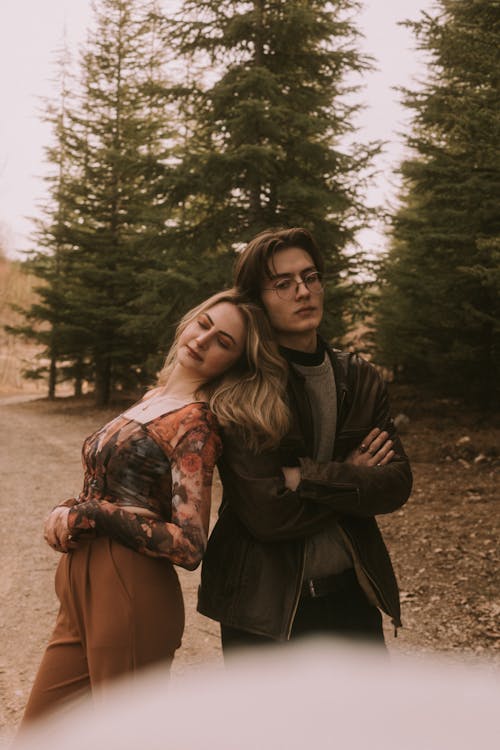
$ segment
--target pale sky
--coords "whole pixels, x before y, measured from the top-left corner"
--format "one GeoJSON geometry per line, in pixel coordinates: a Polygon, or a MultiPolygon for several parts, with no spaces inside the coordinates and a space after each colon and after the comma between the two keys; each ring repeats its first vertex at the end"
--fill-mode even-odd
{"type": "MultiPolygon", "coordinates": [[[[92,17],[90,0],[3,0],[0,4],[0,173],[0,234],[11,258],[31,246],[29,238],[32,227],[29,217],[37,217],[45,192],[43,176],[47,171],[43,149],[50,140],[50,127],[40,121],[40,96],[54,96],[52,82],[55,52],[61,43],[64,27],[73,54],[84,38],[86,29],[92,17]]],[[[394,201],[396,180],[393,173],[403,154],[399,131],[403,131],[408,117],[391,87],[411,84],[423,69],[421,60],[415,51],[413,38],[408,30],[397,25],[400,20],[418,18],[420,11],[431,9],[434,0],[364,0],[364,9],[359,19],[359,27],[365,35],[362,49],[376,58],[378,71],[365,76],[363,100],[368,106],[360,118],[359,140],[381,139],[390,142],[377,164],[383,173],[371,184],[368,201],[387,205],[394,201]]],[[[376,250],[383,247],[384,239],[378,230],[364,232],[359,241],[367,248],[376,250]]],[[[163,6],[166,10],[179,4],[163,0],[163,6]]]]}

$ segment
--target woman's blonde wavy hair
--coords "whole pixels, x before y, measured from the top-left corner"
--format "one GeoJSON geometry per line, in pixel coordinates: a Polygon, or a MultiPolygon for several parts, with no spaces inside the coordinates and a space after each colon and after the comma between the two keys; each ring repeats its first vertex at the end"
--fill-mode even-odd
{"type": "Polygon", "coordinates": [[[206,400],[222,427],[240,433],[242,438],[253,452],[257,453],[263,450],[276,448],[290,427],[290,414],[286,397],[287,364],[280,354],[267,317],[263,309],[256,304],[248,301],[234,288],[214,295],[184,315],[177,328],[173,342],[158,378],[158,385],[165,385],[176,362],[178,341],[185,328],[199,316],[216,305],[225,302],[235,305],[243,315],[247,326],[245,348],[239,360],[226,372],[204,385],[196,395],[206,400]]]}

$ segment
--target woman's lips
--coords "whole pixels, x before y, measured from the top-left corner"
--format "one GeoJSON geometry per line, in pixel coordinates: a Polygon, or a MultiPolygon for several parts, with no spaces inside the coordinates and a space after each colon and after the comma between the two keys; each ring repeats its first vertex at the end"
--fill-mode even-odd
{"type": "Polygon", "coordinates": [[[194,359],[201,362],[202,361],[203,361],[201,356],[196,353],[189,345],[186,345],[186,347],[190,356],[194,359]]]}

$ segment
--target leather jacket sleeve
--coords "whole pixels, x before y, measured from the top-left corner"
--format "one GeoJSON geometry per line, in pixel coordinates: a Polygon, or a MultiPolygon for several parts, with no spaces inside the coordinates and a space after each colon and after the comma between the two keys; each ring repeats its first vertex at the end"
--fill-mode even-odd
{"type": "MultiPolygon", "coordinates": [[[[219,470],[224,490],[222,509],[226,505],[230,507],[253,537],[261,541],[299,538],[318,531],[324,526],[325,520],[334,516],[334,510],[325,503],[325,496],[320,488],[320,498],[316,497],[319,488],[313,487],[313,496],[308,496],[308,488],[299,488],[294,492],[286,488],[281,468],[282,464],[279,452],[256,456],[245,449],[241,443],[224,440],[224,455],[219,465],[219,470]]],[[[347,493],[354,503],[357,499],[357,493],[348,487],[347,493]]]]}
{"type": "MultiPolygon", "coordinates": [[[[402,506],[410,495],[412,484],[412,476],[408,459],[390,416],[387,389],[382,379],[372,371],[370,388],[371,398],[375,406],[372,426],[377,426],[388,431],[396,454],[388,465],[377,467],[356,466],[345,461],[336,460],[324,463],[317,463],[306,457],[300,459],[302,480],[299,489],[315,500],[326,503],[340,513],[358,516],[373,516],[392,512],[402,506]],[[331,490],[339,484],[355,487],[357,499],[353,504],[351,497],[346,504],[344,496],[332,497],[331,490]]],[[[358,446],[352,444],[351,449],[358,446]]]]}
{"type": "Polygon", "coordinates": [[[298,489],[304,495],[321,503],[325,503],[340,514],[360,516],[373,516],[393,512],[404,504],[409,497],[412,481],[407,460],[397,455],[388,465],[380,467],[362,467],[343,462],[316,463],[306,458],[300,460],[302,479],[298,489]],[[348,499],[345,494],[335,493],[335,488],[341,486],[355,488],[356,500],[350,495],[348,499]]]}
{"type": "Polygon", "coordinates": [[[334,460],[321,464],[305,456],[300,456],[302,479],[296,491],[286,488],[281,467],[288,464],[280,450],[257,455],[251,454],[241,442],[228,436],[224,441],[224,454],[219,468],[224,488],[224,500],[233,510],[250,533],[260,541],[284,540],[307,536],[323,528],[327,519],[347,515],[368,517],[391,512],[403,505],[410,495],[412,480],[408,459],[390,421],[387,393],[385,385],[372,366],[364,364],[356,375],[358,380],[345,418],[337,436],[334,460]],[[375,426],[390,430],[397,456],[386,467],[361,467],[346,463],[344,459],[375,426]]]}

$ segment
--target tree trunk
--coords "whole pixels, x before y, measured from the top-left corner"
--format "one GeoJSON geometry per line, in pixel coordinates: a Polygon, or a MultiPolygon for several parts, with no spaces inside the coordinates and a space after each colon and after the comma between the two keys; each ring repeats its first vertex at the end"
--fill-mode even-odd
{"type": "Polygon", "coordinates": [[[105,355],[96,357],[95,391],[94,392],[96,406],[101,407],[107,406],[109,403],[111,392],[111,367],[109,357],[105,355]]]}
{"type": "Polygon", "coordinates": [[[83,363],[82,359],[78,359],[75,364],[74,394],[75,397],[81,397],[83,390],[83,363]]]}
{"type": "Polygon", "coordinates": [[[48,389],[48,400],[54,400],[56,395],[57,369],[57,361],[55,353],[51,352],[50,364],[49,366],[48,389]]]}

